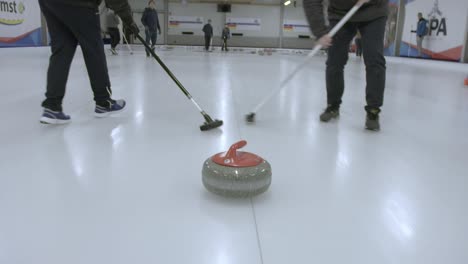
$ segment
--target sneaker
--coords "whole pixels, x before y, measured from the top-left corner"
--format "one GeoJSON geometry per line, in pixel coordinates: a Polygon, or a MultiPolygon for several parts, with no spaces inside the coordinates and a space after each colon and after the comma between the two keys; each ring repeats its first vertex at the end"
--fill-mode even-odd
{"type": "Polygon", "coordinates": [[[95,116],[98,117],[106,117],[112,114],[122,112],[126,105],[126,102],[123,100],[109,100],[109,105],[107,106],[101,106],[96,104],[95,111],[95,116]]]}
{"type": "Polygon", "coordinates": [[[66,124],[71,122],[71,118],[67,115],[60,111],[53,111],[47,108],[44,108],[44,111],[41,118],[40,119],[40,123],[47,124],[66,124]]]}
{"type": "Polygon", "coordinates": [[[325,110],[320,116],[320,120],[323,122],[327,122],[334,118],[337,118],[339,115],[339,109],[338,107],[334,107],[329,105],[325,110]]]}
{"type": "Polygon", "coordinates": [[[110,50],[113,55],[118,55],[117,50],[116,52],[115,48],[111,48],[110,50]]]}
{"type": "Polygon", "coordinates": [[[367,111],[366,123],[365,124],[366,129],[374,131],[378,131],[380,130],[379,117],[380,110],[378,109],[371,109],[367,111]]]}

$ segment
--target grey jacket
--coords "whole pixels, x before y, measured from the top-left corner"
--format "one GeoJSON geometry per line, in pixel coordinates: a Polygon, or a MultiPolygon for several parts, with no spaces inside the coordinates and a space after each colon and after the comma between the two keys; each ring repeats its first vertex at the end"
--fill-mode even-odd
{"type": "Polygon", "coordinates": [[[118,17],[112,10],[108,9],[105,14],[106,18],[106,24],[108,28],[117,28],[120,23],[120,21],[118,17]]]}
{"type": "MultiPolygon", "coordinates": [[[[330,29],[326,26],[323,8],[323,0],[304,0],[303,5],[306,16],[312,31],[315,37],[319,38],[328,33],[330,29]]],[[[363,5],[350,20],[350,22],[360,22],[371,21],[388,15],[388,0],[372,0],[368,3],[363,5]]],[[[346,15],[346,14],[359,0],[329,0],[328,11],[328,16],[329,20],[339,20],[346,15]]]]}

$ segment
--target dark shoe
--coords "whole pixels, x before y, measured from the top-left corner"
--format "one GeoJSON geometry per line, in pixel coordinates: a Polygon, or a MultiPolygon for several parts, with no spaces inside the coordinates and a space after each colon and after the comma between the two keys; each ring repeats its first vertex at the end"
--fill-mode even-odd
{"type": "Polygon", "coordinates": [[[371,109],[367,110],[367,114],[366,121],[365,125],[366,129],[374,131],[379,131],[380,129],[379,116],[380,110],[375,108],[373,109],[371,109]]]}
{"type": "Polygon", "coordinates": [[[339,107],[333,106],[328,106],[325,110],[320,116],[320,120],[323,122],[327,122],[334,118],[337,118],[339,115],[339,107]]]}
{"type": "Polygon", "coordinates": [[[47,124],[66,124],[71,122],[71,117],[65,114],[61,111],[54,111],[47,108],[44,108],[44,110],[41,118],[40,119],[40,123],[47,124]]]}
{"type": "Polygon", "coordinates": [[[118,113],[124,110],[126,103],[124,100],[111,100],[113,99],[106,101],[106,104],[100,105],[96,104],[95,111],[95,116],[98,117],[106,117],[114,113],[118,113]]]}

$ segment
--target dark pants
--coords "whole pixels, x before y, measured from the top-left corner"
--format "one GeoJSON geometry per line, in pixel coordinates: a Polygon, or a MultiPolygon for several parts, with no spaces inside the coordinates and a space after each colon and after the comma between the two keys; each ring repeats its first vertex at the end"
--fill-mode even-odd
{"type": "Polygon", "coordinates": [[[157,41],[157,31],[155,30],[147,29],[149,30],[145,30],[146,39],[146,43],[151,46],[155,46],[157,41]]]}
{"type": "MultiPolygon", "coordinates": [[[[348,59],[348,55],[349,45],[359,29],[361,35],[364,60],[366,67],[366,97],[367,103],[366,110],[373,109],[379,109],[383,103],[386,74],[386,62],[383,53],[384,38],[386,22],[386,16],[372,21],[364,22],[348,22],[333,38],[333,45],[329,48],[326,71],[327,99],[329,105],[333,107],[339,107],[344,90],[344,68],[348,59]]],[[[332,27],[338,23],[338,21],[330,21],[332,27]]]]}
{"type": "Polygon", "coordinates": [[[206,36],[205,34],[205,50],[206,50],[208,51],[210,46],[211,38],[211,36],[206,36]]]}
{"type": "Polygon", "coordinates": [[[120,37],[120,32],[118,28],[108,28],[108,32],[111,38],[111,48],[115,49],[120,42],[121,38],[120,37]]]}
{"type": "Polygon", "coordinates": [[[356,56],[357,56],[361,57],[362,55],[362,42],[360,38],[356,38],[355,40],[356,48],[356,56]]]}
{"type": "Polygon", "coordinates": [[[107,65],[101,33],[99,16],[98,11],[90,8],[73,7],[63,4],[45,0],[39,0],[41,10],[45,17],[51,38],[51,46],[52,54],[50,58],[49,66],[47,76],[47,86],[46,99],[41,105],[55,111],[62,111],[62,101],[64,97],[66,85],[72,60],[74,56],[78,43],[80,44],[90,80],[96,103],[103,106],[107,106],[111,95],[111,91],[107,65]]]}
{"type": "Polygon", "coordinates": [[[228,51],[227,42],[227,38],[223,38],[222,50],[224,50],[228,51]]]}
{"type": "MultiPolygon", "coordinates": [[[[157,37],[157,31],[155,30],[147,29],[146,31],[145,29],[146,41],[146,42],[149,46],[154,47],[156,45],[157,37]]],[[[149,55],[149,53],[150,52],[146,51],[147,55],[149,55]]]]}

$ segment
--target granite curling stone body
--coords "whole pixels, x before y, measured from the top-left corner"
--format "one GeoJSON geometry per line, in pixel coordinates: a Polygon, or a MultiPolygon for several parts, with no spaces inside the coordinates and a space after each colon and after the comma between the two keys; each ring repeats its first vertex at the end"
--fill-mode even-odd
{"type": "Polygon", "coordinates": [[[202,178],[205,188],[211,192],[222,196],[231,197],[251,197],[265,192],[269,187],[271,183],[272,170],[270,165],[267,161],[252,153],[240,151],[236,151],[244,146],[248,143],[245,141],[239,141],[231,146],[228,152],[219,153],[209,158],[204,162],[202,172],[202,178]]]}

